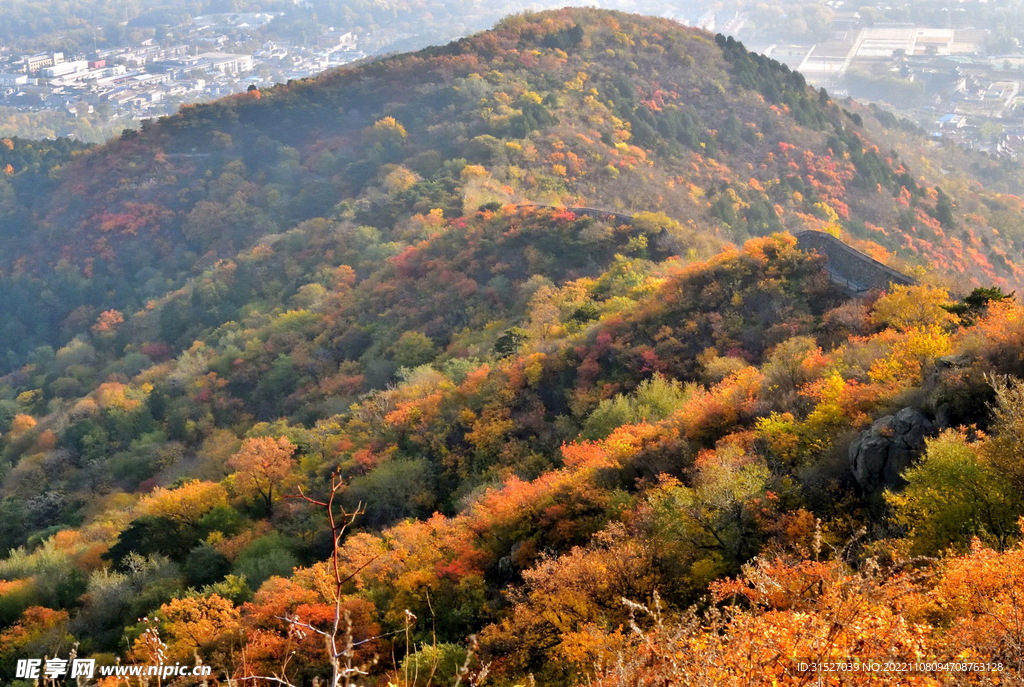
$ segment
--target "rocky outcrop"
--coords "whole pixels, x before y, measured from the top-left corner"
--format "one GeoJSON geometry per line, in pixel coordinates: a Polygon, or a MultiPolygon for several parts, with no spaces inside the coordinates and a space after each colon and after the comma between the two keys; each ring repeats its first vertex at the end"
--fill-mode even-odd
{"type": "Polygon", "coordinates": [[[883,488],[900,486],[903,482],[901,475],[924,450],[926,437],[934,431],[934,424],[919,409],[905,408],[893,415],[885,416],[875,421],[870,429],[864,431],[849,447],[849,458],[851,470],[859,486],[867,493],[873,493],[883,488]]]}

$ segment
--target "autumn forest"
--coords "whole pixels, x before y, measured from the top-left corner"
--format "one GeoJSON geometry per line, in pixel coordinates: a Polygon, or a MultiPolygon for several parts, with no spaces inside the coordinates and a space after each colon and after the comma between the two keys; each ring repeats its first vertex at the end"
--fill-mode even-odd
{"type": "MultiPolygon", "coordinates": [[[[204,664],[212,673],[148,685],[515,686],[1017,684],[1024,663],[1024,167],[929,141],[926,133],[882,110],[809,87],[802,75],[729,39],[660,19],[587,8],[508,16],[492,30],[446,44],[188,108],[104,144],[0,139],[0,682],[11,685],[18,659],[79,656],[105,664],[204,664]],[[853,289],[795,235],[822,231],[908,278],[885,289],[853,289]],[[861,660],[999,665],[999,669],[808,674],[798,663],[861,660]]],[[[146,684],[109,676],[98,685],[146,684]]]]}

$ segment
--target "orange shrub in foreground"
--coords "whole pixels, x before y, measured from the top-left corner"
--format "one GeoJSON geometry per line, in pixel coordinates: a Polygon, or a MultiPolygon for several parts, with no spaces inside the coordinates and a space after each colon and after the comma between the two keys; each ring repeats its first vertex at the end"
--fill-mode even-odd
{"type": "Polygon", "coordinates": [[[634,610],[631,631],[592,631],[590,640],[597,669],[590,685],[604,687],[683,684],[721,687],[759,685],[914,685],[1018,684],[1024,662],[1024,550],[1022,546],[1000,553],[976,543],[969,554],[937,562],[905,561],[885,570],[872,558],[855,571],[842,562],[792,558],[756,559],[740,577],[712,584],[713,609],[669,618],[660,609],[624,602],[634,610]],[[818,674],[800,671],[799,664],[850,662],[851,658],[877,663],[1002,664],[1002,671],[895,671],[858,669],[818,674]]]}

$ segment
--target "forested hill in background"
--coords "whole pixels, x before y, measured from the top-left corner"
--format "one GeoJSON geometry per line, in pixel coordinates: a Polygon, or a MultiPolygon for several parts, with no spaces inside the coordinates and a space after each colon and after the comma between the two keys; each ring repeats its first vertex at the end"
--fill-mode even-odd
{"type": "Polygon", "coordinates": [[[0,142],[0,334],[5,356],[0,384],[0,550],[0,666],[78,646],[79,655],[193,661],[196,655],[235,679],[286,671],[298,685],[326,671],[321,637],[292,633],[280,617],[295,613],[318,624],[333,613],[324,515],[285,494],[324,496],[336,474],[345,506],[367,508],[337,556],[360,655],[395,657],[372,668],[370,684],[408,683],[406,668],[441,660],[451,676],[473,632],[498,684],[633,683],[718,656],[717,667],[770,682],[779,656],[803,656],[826,640],[845,658],[868,644],[893,659],[958,657],[985,644],[984,658],[1024,661],[1010,630],[990,619],[1016,614],[1020,575],[1003,595],[998,571],[1018,569],[1024,439],[1024,309],[1007,293],[1021,284],[1024,224],[1015,171],[951,150],[936,152],[891,117],[808,88],[800,75],[733,42],[663,20],[584,8],[509,17],[492,30],[443,46],[191,108],[87,152],[67,143],[0,142]],[[921,283],[853,298],[828,280],[821,257],[800,251],[790,233],[825,230],[921,283]],[[657,592],[672,616],[655,643],[629,637],[624,597],[653,604],[657,592]],[[729,613],[687,623],[681,611],[709,592],[729,613]],[[597,206],[633,217],[611,221],[558,208],[597,206]],[[919,577],[900,573],[921,566],[946,549],[951,557],[919,577]],[[964,592],[964,577],[991,585],[964,592]]]}
{"type": "Polygon", "coordinates": [[[399,248],[394,231],[407,217],[439,208],[449,220],[486,202],[529,201],[597,206],[615,210],[664,212],[694,233],[735,241],[784,229],[816,228],[842,234],[856,246],[905,270],[934,272],[936,280],[976,279],[1013,288],[1021,273],[1014,261],[1024,243],[1017,197],[986,192],[959,173],[980,161],[933,159],[912,134],[888,129],[884,148],[872,139],[882,129],[869,111],[829,101],[784,66],[670,21],[606,14],[589,31],[572,23],[584,13],[566,12],[535,22],[511,18],[496,29],[440,48],[390,58],[298,83],[191,108],[62,167],[53,183],[24,198],[18,220],[4,222],[0,259],[6,298],[0,308],[0,328],[17,364],[37,345],[62,345],[110,308],[129,316],[235,252],[314,217],[376,228],[385,251],[399,248]]]}

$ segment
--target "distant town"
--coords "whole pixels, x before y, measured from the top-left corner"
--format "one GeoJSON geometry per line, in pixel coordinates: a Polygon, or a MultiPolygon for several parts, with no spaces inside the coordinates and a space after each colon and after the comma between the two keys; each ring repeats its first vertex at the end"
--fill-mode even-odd
{"type": "Polygon", "coordinates": [[[154,39],[111,49],[99,49],[83,54],[46,53],[18,56],[0,46],[0,106],[24,112],[56,111],[76,117],[96,113],[131,124],[174,112],[183,104],[205,101],[247,90],[308,76],[365,57],[356,35],[348,31],[325,30],[312,45],[298,45],[281,41],[264,42],[256,51],[239,51],[238,46],[251,43],[250,31],[275,19],[274,13],[229,13],[194,17],[185,32],[186,41],[168,46],[158,45],[154,39]]]}
{"type": "Polygon", "coordinates": [[[765,42],[762,31],[750,30],[749,16],[739,12],[709,12],[693,20],[693,24],[710,31],[731,35],[744,42],[749,49],[763,53],[801,72],[813,86],[825,87],[834,98],[850,96],[865,102],[877,102],[926,131],[935,145],[953,141],[979,151],[1016,160],[1024,156],[1024,51],[1018,50],[1010,54],[988,54],[989,29],[961,28],[938,28],[907,23],[871,22],[862,14],[864,7],[846,10],[842,0],[825,2],[832,9],[831,22],[818,41],[765,42]]]}

